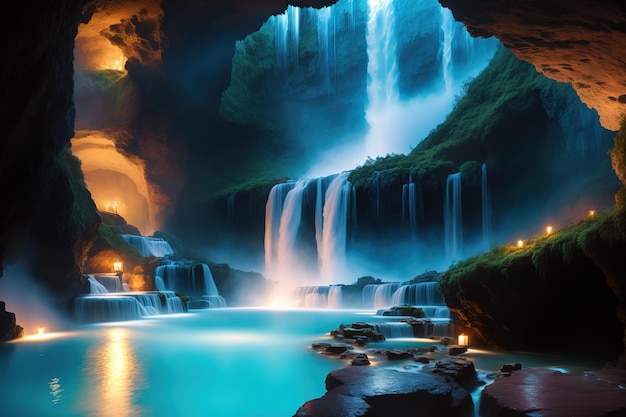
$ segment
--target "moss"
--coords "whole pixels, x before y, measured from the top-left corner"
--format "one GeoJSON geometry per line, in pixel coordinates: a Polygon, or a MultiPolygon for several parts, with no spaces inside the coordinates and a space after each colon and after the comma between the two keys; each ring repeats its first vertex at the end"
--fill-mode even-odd
{"type": "Polygon", "coordinates": [[[618,208],[622,208],[626,207],[626,116],[622,118],[619,130],[614,140],[614,144],[610,150],[610,154],[613,168],[620,181],[622,182],[623,186],[616,195],[616,203],[618,208]]]}

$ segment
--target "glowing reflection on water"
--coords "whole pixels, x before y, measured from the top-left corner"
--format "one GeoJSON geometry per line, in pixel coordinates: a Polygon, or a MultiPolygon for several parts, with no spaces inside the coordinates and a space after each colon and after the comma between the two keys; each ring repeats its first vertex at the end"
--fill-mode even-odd
{"type": "Polygon", "coordinates": [[[107,337],[102,343],[91,346],[85,354],[83,368],[93,385],[91,395],[88,395],[89,401],[84,404],[86,409],[90,411],[90,415],[105,417],[113,417],[136,416],[142,415],[141,409],[135,402],[135,392],[142,388],[144,381],[142,371],[134,350],[128,339],[128,330],[121,328],[107,329],[107,337]]]}

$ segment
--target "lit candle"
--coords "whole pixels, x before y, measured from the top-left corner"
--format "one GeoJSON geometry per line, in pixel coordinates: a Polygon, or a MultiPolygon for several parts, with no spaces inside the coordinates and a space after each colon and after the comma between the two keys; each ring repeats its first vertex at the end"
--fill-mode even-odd
{"type": "Polygon", "coordinates": [[[524,241],[522,240],[518,240],[517,243],[518,248],[522,248],[524,245],[524,241]]]}
{"type": "Polygon", "coordinates": [[[461,346],[468,346],[469,344],[469,336],[462,333],[458,337],[458,345],[461,346]]]}

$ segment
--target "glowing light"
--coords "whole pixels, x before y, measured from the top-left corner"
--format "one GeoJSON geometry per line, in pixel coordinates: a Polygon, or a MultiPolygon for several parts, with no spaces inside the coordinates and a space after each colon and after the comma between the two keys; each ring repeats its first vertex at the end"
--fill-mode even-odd
{"type": "Polygon", "coordinates": [[[123,264],[121,261],[117,261],[113,263],[113,270],[116,272],[122,272],[123,268],[123,264]]]}
{"type": "Polygon", "coordinates": [[[461,346],[468,346],[469,344],[469,336],[462,333],[458,336],[458,345],[461,346]]]}
{"type": "Polygon", "coordinates": [[[546,232],[548,235],[552,234],[553,229],[552,226],[547,226],[546,228],[546,232]]]}
{"type": "Polygon", "coordinates": [[[38,329],[38,334],[41,336],[45,335],[44,334],[44,327],[41,325],[38,329]]]}
{"type": "Polygon", "coordinates": [[[520,239],[520,240],[517,241],[517,247],[519,248],[523,248],[524,246],[524,241],[520,239]]]}
{"type": "Polygon", "coordinates": [[[595,210],[591,209],[593,210],[589,210],[588,214],[591,218],[595,216],[595,210]]]}

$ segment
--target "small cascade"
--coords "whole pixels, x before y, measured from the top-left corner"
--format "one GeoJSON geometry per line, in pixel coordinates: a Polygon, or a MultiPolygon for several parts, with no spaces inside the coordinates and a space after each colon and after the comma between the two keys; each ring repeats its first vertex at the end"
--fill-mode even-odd
{"type": "Polygon", "coordinates": [[[226,198],[226,221],[228,225],[233,225],[234,223],[234,214],[235,208],[236,194],[231,194],[226,198]]]}
{"type": "Polygon", "coordinates": [[[90,287],[90,294],[96,295],[101,294],[105,294],[109,293],[108,289],[102,284],[92,275],[88,275],[88,280],[90,287]]]}
{"type": "Polygon", "coordinates": [[[211,306],[218,306],[223,307],[226,305],[225,301],[218,291],[211,272],[207,264],[183,260],[178,260],[157,266],[155,270],[155,284],[164,288],[164,293],[171,292],[181,293],[193,299],[192,308],[205,308],[211,306]]]}
{"type": "Polygon", "coordinates": [[[410,338],[414,337],[414,333],[413,328],[409,323],[403,322],[387,322],[383,323],[374,323],[374,331],[378,332],[382,334],[387,338],[410,338]]]}
{"type": "Polygon", "coordinates": [[[492,234],[492,222],[491,203],[487,181],[487,166],[483,162],[481,169],[481,192],[482,214],[482,236],[483,250],[487,251],[491,248],[492,234]]]}
{"type": "Polygon", "coordinates": [[[127,296],[103,295],[97,295],[93,296],[92,295],[77,297],[74,301],[74,316],[77,321],[84,323],[91,323],[117,321],[134,320],[139,319],[148,314],[146,310],[135,298],[127,296]]]}
{"type": "Polygon", "coordinates": [[[94,279],[105,287],[108,292],[124,292],[125,290],[121,277],[117,274],[113,274],[109,273],[110,274],[93,274],[94,279]]]}
{"type": "Polygon", "coordinates": [[[341,286],[330,286],[328,296],[327,308],[337,309],[342,307],[342,302],[343,292],[341,286]]]}
{"type": "Polygon", "coordinates": [[[462,213],[461,184],[461,172],[448,175],[445,188],[444,207],[444,222],[445,250],[447,259],[451,262],[458,261],[462,254],[463,236],[462,213]]]}
{"type": "Polygon", "coordinates": [[[439,289],[439,286],[437,282],[424,282],[414,284],[404,285],[400,287],[393,293],[392,300],[393,305],[400,305],[433,306],[441,306],[446,305],[439,289]]]}
{"type": "Polygon", "coordinates": [[[394,305],[393,300],[393,295],[399,287],[401,283],[395,282],[391,283],[377,284],[368,284],[363,288],[362,299],[364,308],[380,309],[392,306],[394,305]]]}
{"type": "Polygon", "coordinates": [[[416,185],[413,181],[412,176],[412,172],[409,175],[409,181],[407,184],[403,184],[402,191],[402,219],[404,223],[408,222],[409,226],[409,230],[413,233],[415,233],[417,229],[417,208],[416,185]]]}
{"type": "Polygon", "coordinates": [[[174,253],[169,243],[163,239],[159,238],[124,234],[126,235],[121,235],[124,240],[138,250],[141,256],[148,257],[148,256],[163,257],[174,253]]]}

